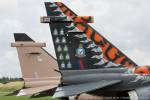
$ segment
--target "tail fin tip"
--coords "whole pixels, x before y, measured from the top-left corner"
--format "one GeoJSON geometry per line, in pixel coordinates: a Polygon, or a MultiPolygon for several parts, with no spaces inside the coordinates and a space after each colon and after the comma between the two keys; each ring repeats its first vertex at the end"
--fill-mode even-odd
{"type": "Polygon", "coordinates": [[[14,37],[15,41],[33,41],[27,34],[23,33],[14,33],[14,37]]]}

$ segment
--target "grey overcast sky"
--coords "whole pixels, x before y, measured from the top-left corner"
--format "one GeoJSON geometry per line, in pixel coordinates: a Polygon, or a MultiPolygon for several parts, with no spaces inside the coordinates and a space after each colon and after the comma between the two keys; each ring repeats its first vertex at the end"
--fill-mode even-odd
{"type": "MultiPolygon", "coordinates": [[[[110,41],[120,49],[134,61],[140,65],[150,65],[150,22],[149,17],[150,19],[150,0],[63,0],[63,2],[79,15],[92,15],[95,19],[95,23],[91,24],[97,30],[110,41]]],[[[48,47],[44,48],[54,56],[56,55],[54,51],[49,28],[47,24],[40,24],[40,16],[45,16],[46,14],[44,3],[46,1],[55,1],[53,0],[0,0],[0,77],[4,76],[15,77],[21,77],[20,64],[19,66],[18,56],[15,48],[11,48],[10,45],[11,42],[14,42],[13,35],[12,33],[17,32],[25,32],[37,42],[46,42],[48,47]]]]}

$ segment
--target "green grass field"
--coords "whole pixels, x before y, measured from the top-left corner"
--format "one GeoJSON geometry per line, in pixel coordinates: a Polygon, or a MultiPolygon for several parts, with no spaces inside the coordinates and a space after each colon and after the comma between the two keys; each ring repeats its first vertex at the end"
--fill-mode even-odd
{"type": "MultiPolygon", "coordinates": [[[[4,84],[0,83],[0,96],[1,96],[11,93],[16,90],[21,89],[23,86],[23,82],[10,82],[6,84],[4,84]]],[[[1,100],[1,99],[0,98],[0,100],[1,100]]]]}
{"type": "Polygon", "coordinates": [[[32,98],[25,96],[21,97],[11,96],[3,96],[5,95],[13,92],[14,91],[19,89],[22,88],[23,84],[23,82],[9,82],[11,83],[3,84],[0,83],[0,100],[55,100],[57,99],[52,99],[49,97],[36,98],[32,98]]]}
{"type": "Polygon", "coordinates": [[[0,100],[55,100],[57,99],[52,99],[49,97],[36,98],[22,97],[8,96],[0,96],[0,100]]]}

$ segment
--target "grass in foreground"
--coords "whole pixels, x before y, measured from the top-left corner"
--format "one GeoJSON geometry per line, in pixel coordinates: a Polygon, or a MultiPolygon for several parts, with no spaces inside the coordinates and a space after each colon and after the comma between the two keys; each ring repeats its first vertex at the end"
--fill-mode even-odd
{"type": "Polygon", "coordinates": [[[57,99],[52,99],[49,97],[35,98],[31,98],[27,97],[23,96],[25,97],[21,97],[9,96],[0,96],[0,100],[59,100],[57,99]]]}
{"type": "MultiPolygon", "coordinates": [[[[16,90],[21,89],[23,86],[23,82],[10,82],[6,84],[0,84],[0,96],[11,93],[16,90]]],[[[0,100],[1,100],[1,99],[0,98],[0,100]]]]}
{"type": "Polygon", "coordinates": [[[34,98],[31,98],[27,96],[18,97],[14,96],[3,96],[13,92],[14,91],[22,88],[23,84],[24,83],[19,81],[17,82],[10,82],[6,84],[4,84],[0,83],[0,100],[59,100],[57,99],[52,99],[49,97],[34,98]]]}

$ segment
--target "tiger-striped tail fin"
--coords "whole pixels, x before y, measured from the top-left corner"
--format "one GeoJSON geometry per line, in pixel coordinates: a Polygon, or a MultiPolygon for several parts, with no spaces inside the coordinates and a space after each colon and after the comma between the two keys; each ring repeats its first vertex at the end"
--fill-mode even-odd
{"type": "Polygon", "coordinates": [[[75,23],[81,23],[81,24],[85,23],[85,24],[93,22],[93,17],[89,16],[79,16],[73,17],[76,19],[72,19],[65,15],[55,3],[45,2],[47,13],[48,16],[41,17],[41,22],[44,23],[49,23],[52,36],[55,50],[58,63],[60,69],[63,70],[83,70],[90,69],[114,67],[120,67],[120,64],[116,64],[104,58],[102,50],[96,43],[85,34],[86,32],[75,26],[75,23]]]}
{"type": "MultiPolygon", "coordinates": [[[[87,23],[78,23],[74,22],[74,25],[79,29],[83,31],[84,31],[88,38],[89,39],[93,40],[95,44],[101,48],[105,59],[110,61],[116,64],[120,64],[124,66],[129,67],[137,66],[138,65],[123,53],[116,47],[112,44],[98,32],[87,23]]],[[[73,20],[75,20],[78,15],[76,14],[64,4],[61,2],[55,2],[55,3],[57,6],[61,11],[65,15],[73,20]]]]}

